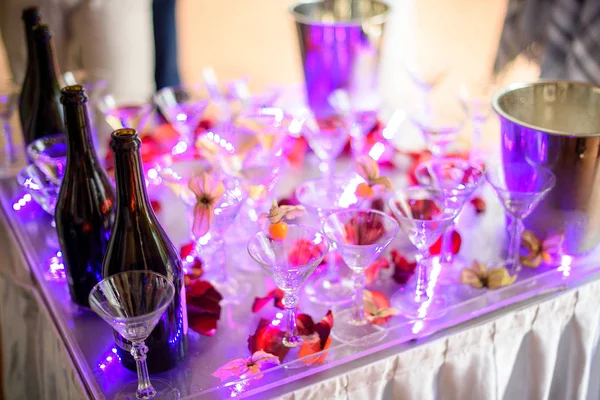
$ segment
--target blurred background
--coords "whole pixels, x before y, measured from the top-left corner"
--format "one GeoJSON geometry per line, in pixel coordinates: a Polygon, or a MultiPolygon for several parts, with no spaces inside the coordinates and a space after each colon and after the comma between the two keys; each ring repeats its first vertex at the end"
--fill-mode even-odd
{"type": "MultiPolygon", "coordinates": [[[[222,80],[244,77],[250,78],[250,88],[256,91],[270,85],[301,83],[303,79],[294,22],[288,10],[295,0],[227,0],[213,1],[177,0],[177,21],[179,52],[179,67],[182,81],[187,84],[199,81],[201,68],[211,65],[222,80]]],[[[485,79],[491,72],[508,0],[392,0],[393,11],[386,27],[386,41],[382,58],[381,79],[381,92],[386,99],[393,100],[406,90],[407,77],[402,67],[402,59],[411,56],[448,64],[448,74],[445,85],[462,81],[485,79]]],[[[537,75],[537,68],[519,59],[511,68],[511,80],[528,79],[537,75]]],[[[0,50],[0,77],[10,76],[3,46],[0,50]]],[[[123,35],[136,26],[118,25],[114,29],[123,29],[123,35]]]]}

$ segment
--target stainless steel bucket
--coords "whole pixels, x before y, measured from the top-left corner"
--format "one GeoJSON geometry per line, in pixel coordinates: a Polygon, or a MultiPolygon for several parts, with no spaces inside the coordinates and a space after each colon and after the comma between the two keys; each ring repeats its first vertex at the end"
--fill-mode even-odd
{"type": "Polygon", "coordinates": [[[575,255],[589,252],[600,243],[600,87],[582,83],[563,81],[541,81],[533,83],[510,85],[494,95],[493,106],[501,121],[502,162],[523,161],[548,167],[555,173],[557,179],[555,187],[525,222],[526,226],[541,235],[562,230],[566,233],[563,250],[567,254],[575,255]]]}
{"type": "Polygon", "coordinates": [[[329,94],[338,88],[347,90],[354,105],[358,108],[362,108],[358,102],[376,96],[380,52],[385,24],[390,9],[385,3],[375,0],[325,0],[301,2],[291,7],[291,13],[295,18],[305,78],[305,85],[309,106],[318,115],[326,115],[332,111],[328,101],[329,94]]]}

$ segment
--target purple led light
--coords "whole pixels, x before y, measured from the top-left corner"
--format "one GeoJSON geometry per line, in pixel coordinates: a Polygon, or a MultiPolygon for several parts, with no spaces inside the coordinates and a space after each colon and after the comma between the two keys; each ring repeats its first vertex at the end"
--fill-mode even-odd
{"type": "Polygon", "coordinates": [[[15,211],[19,211],[25,206],[32,200],[32,196],[28,193],[27,193],[13,203],[12,207],[15,211]]]}

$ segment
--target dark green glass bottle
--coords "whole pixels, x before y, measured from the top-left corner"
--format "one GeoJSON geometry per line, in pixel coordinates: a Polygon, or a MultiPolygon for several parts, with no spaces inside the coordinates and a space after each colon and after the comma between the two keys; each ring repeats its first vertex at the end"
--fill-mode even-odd
{"type": "Polygon", "coordinates": [[[33,36],[35,47],[35,58],[36,62],[35,75],[35,85],[31,102],[31,113],[29,123],[25,122],[26,128],[23,132],[25,144],[28,144],[37,139],[45,136],[65,132],[64,122],[62,110],[60,105],[61,91],[60,93],[61,84],[58,77],[58,68],[55,55],[51,31],[46,25],[38,25],[33,30],[33,36]]]}
{"type": "MultiPolygon", "coordinates": [[[[145,342],[148,347],[147,362],[150,373],[163,372],[176,366],[184,360],[188,352],[187,335],[187,312],[185,300],[184,273],[179,254],[159,222],[153,210],[147,195],[140,151],[141,143],[136,130],[125,128],[113,131],[111,146],[114,156],[117,197],[117,209],[115,223],[103,263],[104,277],[125,271],[140,270],[150,270],[166,276],[173,282],[176,291],[172,302],[151,334],[145,342]]],[[[130,344],[115,332],[115,338],[122,364],[130,370],[136,370],[136,363],[129,352],[130,344]]]]}
{"type": "Polygon", "coordinates": [[[27,7],[22,12],[22,18],[24,26],[27,50],[27,65],[18,104],[19,115],[22,131],[25,132],[28,128],[28,124],[32,114],[32,104],[34,96],[34,92],[37,85],[36,81],[37,77],[37,67],[35,45],[33,34],[33,29],[43,21],[38,7],[27,7]]]}
{"type": "Polygon", "coordinates": [[[82,85],[66,86],[62,91],[61,101],[63,105],[67,131],[67,161],[55,211],[56,228],[64,261],[70,294],[73,301],[80,305],[89,307],[88,298],[89,293],[95,284],[102,280],[102,263],[109,240],[115,217],[116,195],[113,187],[96,154],[91,137],[91,128],[86,106],[87,101],[82,85]]]}

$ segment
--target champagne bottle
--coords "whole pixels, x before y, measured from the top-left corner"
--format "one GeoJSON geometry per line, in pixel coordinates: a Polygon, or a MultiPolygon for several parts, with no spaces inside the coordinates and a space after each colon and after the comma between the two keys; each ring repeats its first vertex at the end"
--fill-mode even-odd
{"type": "MultiPolygon", "coordinates": [[[[117,194],[117,209],[115,223],[103,263],[105,277],[121,272],[135,270],[149,270],[165,275],[173,282],[176,291],[172,302],[151,334],[145,342],[149,349],[147,356],[148,369],[152,373],[162,372],[170,369],[181,363],[187,355],[187,313],[185,299],[184,274],[179,254],[160,224],[153,210],[147,195],[140,152],[141,142],[135,129],[122,128],[112,133],[111,149],[114,153],[114,158],[117,194]]],[[[122,364],[130,370],[136,370],[135,361],[129,352],[130,344],[115,331],[115,338],[122,364]]]]}
{"type": "Polygon", "coordinates": [[[35,84],[31,101],[31,113],[29,123],[25,122],[26,128],[23,132],[25,144],[28,144],[37,139],[49,135],[65,132],[63,116],[60,105],[61,91],[60,92],[61,85],[57,75],[58,69],[53,44],[51,30],[45,25],[38,25],[33,30],[33,37],[35,45],[35,53],[36,67],[34,68],[35,76],[34,80],[35,84]]]}
{"type": "Polygon", "coordinates": [[[41,23],[41,14],[38,7],[27,7],[22,12],[22,18],[24,26],[27,49],[27,64],[25,76],[23,82],[18,104],[19,116],[22,129],[22,133],[28,130],[28,124],[31,119],[32,111],[32,103],[34,96],[34,90],[37,85],[36,80],[37,70],[36,72],[37,65],[35,55],[35,44],[33,36],[33,31],[35,27],[41,23]]]}
{"type": "Polygon", "coordinates": [[[86,106],[87,99],[82,85],[66,86],[62,91],[61,103],[63,104],[65,119],[67,127],[67,161],[55,211],[55,220],[60,246],[63,256],[70,294],[73,301],[80,305],[89,307],[88,298],[89,293],[95,284],[102,280],[102,262],[109,240],[115,217],[115,208],[116,196],[111,183],[98,158],[92,143],[91,129],[86,106]]]}

